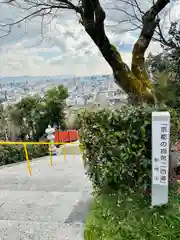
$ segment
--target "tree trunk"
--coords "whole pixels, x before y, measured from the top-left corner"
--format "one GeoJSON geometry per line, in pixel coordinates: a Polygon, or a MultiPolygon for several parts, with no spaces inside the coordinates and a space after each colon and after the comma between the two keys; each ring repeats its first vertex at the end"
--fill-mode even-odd
{"type": "Polygon", "coordinates": [[[135,45],[134,45],[132,61],[132,69],[130,70],[128,66],[124,63],[119,52],[117,51],[116,47],[111,44],[105,32],[104,21],[106,16],[100,4],[99,0],[83,0],[83,8],[84,10],[82,18],[82,22],[84,26],[86,31],[99,49],[106,61],[108,62],[112,69],[115,81],[130,97],[133,102],[146,102],[154,104],[156,102],[156,98],[153,92],[152,86],[149,80],[147,72],[146,72],[144,55],[146,50],[148,47],[154,33],[156,27],[159,22],[157,16],[162,9],[169,3],[169,0],[157,0],[155,4],[147,11],[143,17],[143,27],[139,38],[135,45]]]}

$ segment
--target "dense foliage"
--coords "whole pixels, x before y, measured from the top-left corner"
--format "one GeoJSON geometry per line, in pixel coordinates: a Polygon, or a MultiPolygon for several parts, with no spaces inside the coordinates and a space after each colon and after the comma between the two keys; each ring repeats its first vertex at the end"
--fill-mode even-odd
{"type": "Polygon", "coordinates": [[[27,135],[31,139],[38,141],[42,137],[45,132],[45,130],[49,124],[54,125],[62,129],[66,129],[65,119],[65,115],[64,111],[65,107],[65,101],[68,96],[67,88],[61,85],[48,90],[43,98],[38,95],[32,96],[28,96],[24,98],[19,102],[14,105],[10,105],[7,109],[3,109],[2,104],[0,110],[1,115],[0,120],[1,125],[0,130],[1,139],[5,139],[5,134],[10,139],[16,139],[17,137],[24,140],[27,135]]]}
{"type": "MultiPolygon", "coordinates": [[[[19,102],[5,109],[2,104],[0,107],[0,139],[4,141],[8,139],[10,141],[21,139],[22,141],[27,140],[24,138],[28,135],[29,138],[34,141],[39,141],[43,136],[48,125],[49,124],[54,125],[62,129],[66,129],[65,119],[65,115],[64,111],[65,107],[65,101],[68,96],[67,88],[61,85],[48,90],[43,98],[38,95],[32,96],[28,96],[24,98],[19,102]]],[[[23,161],[25,158],[23,146],[17,145],[0,145],[0,165],[3,165],[16,162],[23,161]]],[[[29,158],[35,158],[44,156],[48,154],[48,145],[28,145],[29,158]]]]}
{"type": "MultiPolygon", "coordinates": [[[[23,161],[25,160],[25,156],[24,149],[22,145],[0,145],[0,166],[4,165],[18,162],[23,161]]],[[[28,147],[28,151],[29,159],[34,158],[42,157],[48,155],[48,149],[47,145],[33,145],[32,147],[28,147]]]]}
{"type": "MultiPolygon", "coordinates": [[[[84,160],[88,167],[87,173],[95,186],[101,189],[107,188],[116,189],[128,189],[137,186],[143,189],[147,189],[151,182],[151,113],[155,109],[146,105],[138,107],[129,106],[122,107],[122,109],[113,111],[104,110],[96,113],[85,112],[80,116],[81,124],[80,132],[82,148],[84,153],[84,160]]],[[[175,112],[172,111],[171,115],[172,117],[172,123],[177,121],[175,112]]],[[[165,110],[164,106],[156,109],[165,110]]],[[[174,136],[174,127],[172,127],[172,133],[174,136]]]]}
{"type": "Polygon", "coordinates": [[[168,33],[167,46],[163,46],[163,51],[159,54],[153,55],[150,53],[146,61],[147,67],[153,79],[153,83],[156,94],[158,97],[159,101],[163,102],[169,106],[176,109],[180,114],[180,40],[180,25],[176,22],[172,22],[168,33]]]}

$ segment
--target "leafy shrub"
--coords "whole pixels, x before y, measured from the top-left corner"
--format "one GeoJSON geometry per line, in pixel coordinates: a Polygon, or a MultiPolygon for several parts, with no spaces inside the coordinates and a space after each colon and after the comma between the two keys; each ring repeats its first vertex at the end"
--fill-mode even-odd
{"type": "Polygon", "coordinates": [[[42,157],[48,155],[48,145],[27,145],[28,152],[29,158],[37,158],[42,157]]]}
{"type": "Polygon", "coordinates": [[[42,156],[47,156],[48,154],[48,145],[33,145],[32,153],[32,157],[35,158],[44,157],[42,156]]]}
{"type": "MultiPolygon", "coordinates": [[[[3,165],[10,164],[22,161],[26,160],[25,159],[24,147],[21,145],[0,145],[0,166],[3,165]]],[[[48,146],[46,145],[36,145],[30,146],[30,144],[27,148],[28,150],[28,154],[29,158],[37,158],[42,157],[48,155],[48,146]]]]}
{"type": "MultiPolygon", "coordinates": [[[[109,110],[103,110],[96,113],[84,112],[80,117],[81,126],[80,127],[80,132],[81,146],[83,150],[83,157],[88,167],[87,173],[95,186],[101,189],[107,188],[114,189],[128,189],[137,186],[147,189],[151,182],[151,113],[155,110],[167,110],[161,107],[156,109],[146,105],[138,107],[128,105],[118,110],[113,111],[109,110]]],[[[175,112],[171,110],[173,117],[173,122],[177,121],[175,112]]],[[[174,126],[171,131],[174,135],[174,126]]]]}
{"type": "Polygon", "coordinates": [[[22,146],[18,145],[0,145],[0,166],[3,165],[9,164],[11,163],[15,163],[21,161],[23,161],[23,158],[21,156],[21,152],[22,146]]]}

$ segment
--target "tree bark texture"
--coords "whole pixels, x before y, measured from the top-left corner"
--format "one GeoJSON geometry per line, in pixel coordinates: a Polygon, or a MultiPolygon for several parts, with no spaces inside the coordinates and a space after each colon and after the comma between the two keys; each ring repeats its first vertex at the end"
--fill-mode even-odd
{"type": "Polygon", "coordinates": [[[131,69],[124,63],[120,54],[117,50],[116,47],[111,44],[106,34],[104,25],[104,21],[106,16],[104,11],[101,6],[99,0],[82,0],[82,9],[83,7],[82,22],[86,31],[91,38],[99,49],[105,59],[108,63],[112,69],[115,81],[129,96],[133,97],[135,102],[144,101],[155,104],[156,98],[154,95],[151,83],[149,80],[148,75],[146,71],[144,54],[148,47],[154,33],[156,27],[159,21],[158,17],[157,17],[160,12],[169,2],[169,0],[157,0],[151,8],[147,11],[143,17],[143,27],[139,37],[137,41],[134,46],[132,56],[132,64],[131,69]]]}

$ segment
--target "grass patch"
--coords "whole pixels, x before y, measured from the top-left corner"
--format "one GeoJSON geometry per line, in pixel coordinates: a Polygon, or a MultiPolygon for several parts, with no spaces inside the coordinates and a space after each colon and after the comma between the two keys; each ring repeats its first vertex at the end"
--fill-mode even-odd
{"type": "Polygon", "coordinates": [[[115,194],[104,194],[99,196],[95,195],[92,205],[91,211],[86,221],[84,233],[84,239],[87,240],[180,240],[180,192],[178,191],[178,187],[180,190],[180,184],[174,184],[171,188],[169,195],[169,204],[165,206],[150,208],[150,200],[145,198],[136,193],[124,194],[119,193],[115,194]]]}

